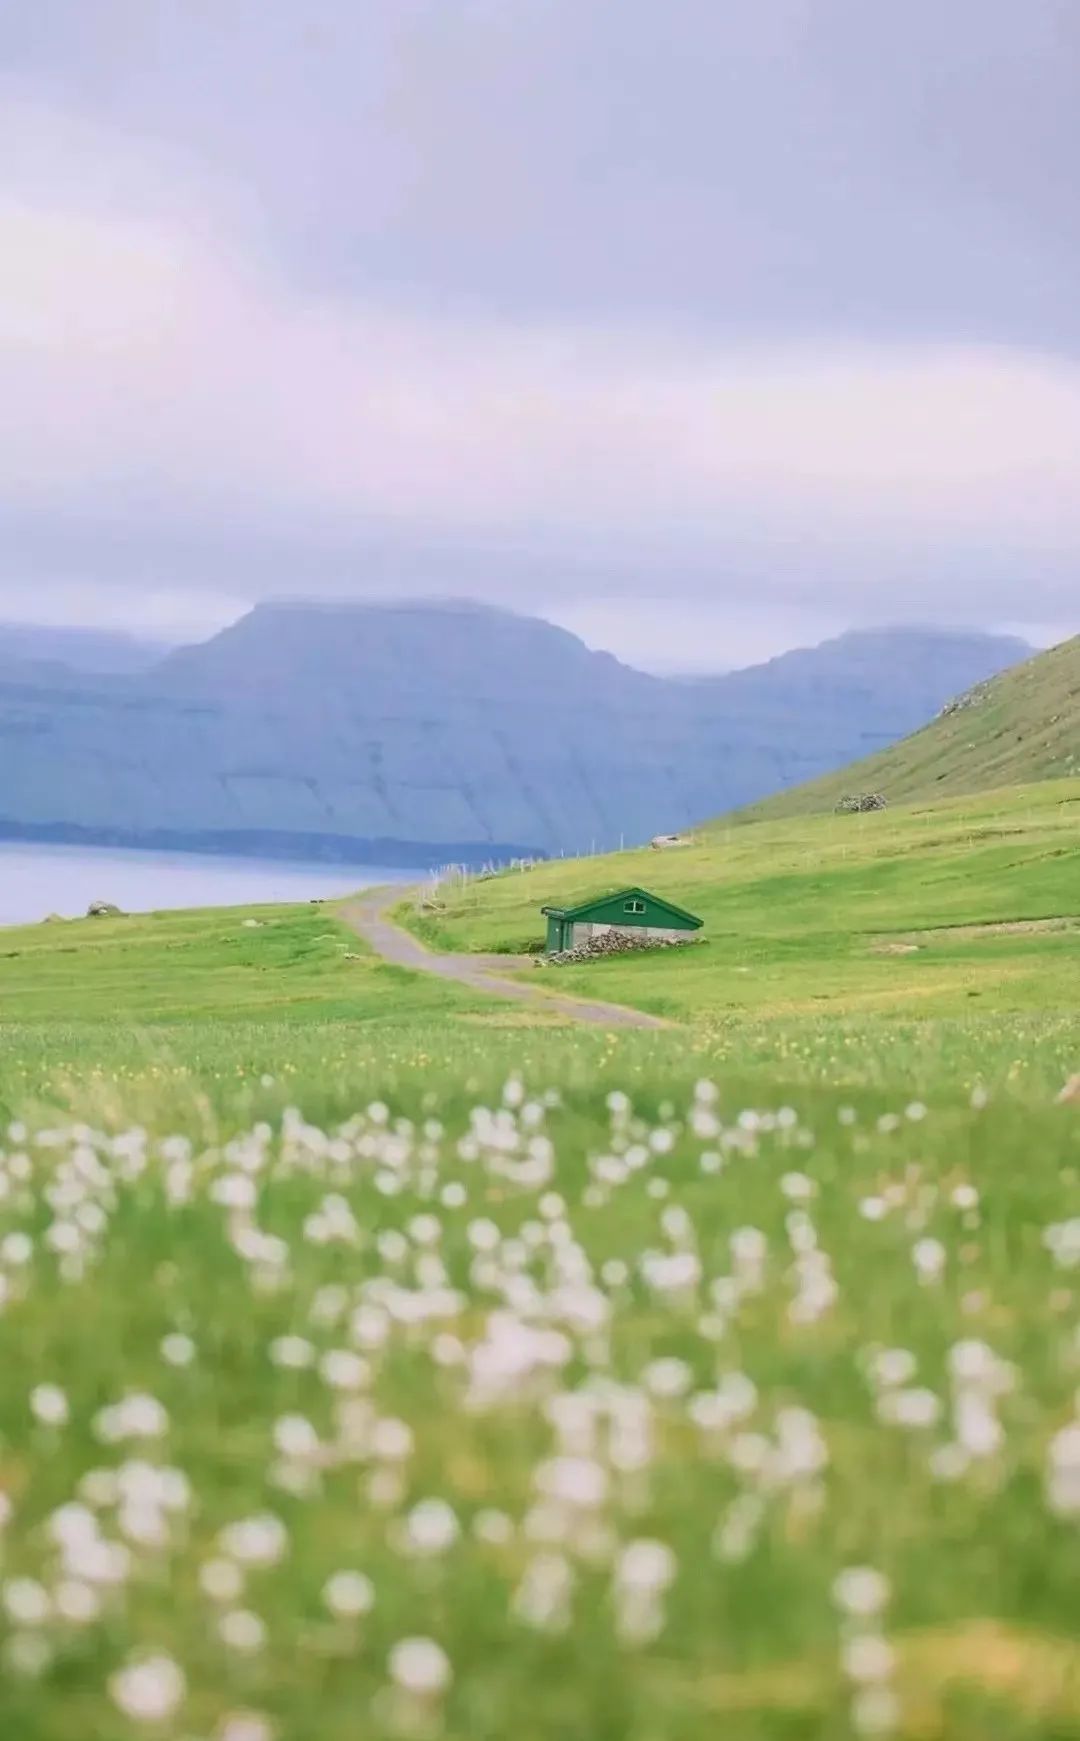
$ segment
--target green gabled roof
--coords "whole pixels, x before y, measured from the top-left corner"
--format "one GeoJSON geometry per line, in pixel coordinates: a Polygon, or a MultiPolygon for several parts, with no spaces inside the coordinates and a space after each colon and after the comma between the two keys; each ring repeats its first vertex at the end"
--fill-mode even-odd
{"type": "Polygon", "coordinates": [[[542,915],[571,920],[585,919],[592,910],[598,906],[627,898],[640,898],[697,928],[701,927],[705,921],[667,899],[639,886],[631,886],[622,889],[614,890],[580,903],[576,906],[563,908],[546,906],[541,909],[542,915]]]}

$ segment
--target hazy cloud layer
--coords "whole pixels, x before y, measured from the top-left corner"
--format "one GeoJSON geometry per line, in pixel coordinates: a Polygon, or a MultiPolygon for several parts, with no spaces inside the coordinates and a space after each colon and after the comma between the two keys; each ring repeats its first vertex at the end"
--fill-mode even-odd
{"type": "Polygon", "coordinates": [[[0,610],[210,627],[259,595],[465,592],[555,614],[593,639],[667,663],[721,663],[848,622],[919,619],[1073,627],[1080,563],[1080,218],[1070,182],[1080,138],[1070,87],[1080,20],[1069,0],[876,7],[840,0],[601,5],[600,0],[208,6],[42,0],[0,23],[0,549],[0,610]]]}

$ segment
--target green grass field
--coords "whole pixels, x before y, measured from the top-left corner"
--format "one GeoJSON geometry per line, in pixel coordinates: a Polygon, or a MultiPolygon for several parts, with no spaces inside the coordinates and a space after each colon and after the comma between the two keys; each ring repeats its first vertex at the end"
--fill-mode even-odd
{"type": "Polygon", "coordinates": [[[1069,782],[904,813],[707,828],[692,849],[542,867],[455,889],[441,912],[409,918],[431,942],[459,949],[524,949],[541,934],[540,905],[639,880],[703,914],[706,941],[680,952],[525,972],[542,983],[661,1011],[675,1024],[660,1032],[586,1030],[377,962],[326,907],[231,910],[51,924],[0,932],[0,1731],[21,1741],[299,1741],[441,1736],[450,1741],[818,1741],[880,1735],[923,1741],[1080,1741],[1077,1532],[1080,1521],[1080,1109],[1054,1100],[1080,1059],[1077,792],[1069,782]]]}
{"type": "Polygon", "coordinates": [[[326,905],[211,909],[53,922],[0,931],[0,998],[5,1018],[28,1022],[111,1023],[201,1021],[239,1018],[293,1023],[341,1016],[353,1022],[438,1016],[445,1009],[469,1007],[456,988],[404,973],[374,958],[326,905]]]}
{"type": "Polygon", "coordinates": [[[1068,781],[875,814],[802,818],[744,827],[719,824],[701,831],[694,846],[665,852],[641,851],[597,859],[545,864],[530,871],[447,888],[442,911],[403,915],[432,945],[459,950],[527,950],[542,934],[541,906],[570,903],[621,885],[642,883],[704,917],[703,938],[685,948],[544,970],[566,989],[625,1002],[693,1024],[698,1032],[738,1032],[746,1021],[777,1024],[778,1045],[794,1020],[898,1022],[929,1018],[1029,1016],[1028,1032],[1041,1021],[1069,1020],[1075,1007],[1080,913],[1080,782],[1068,781]]]}

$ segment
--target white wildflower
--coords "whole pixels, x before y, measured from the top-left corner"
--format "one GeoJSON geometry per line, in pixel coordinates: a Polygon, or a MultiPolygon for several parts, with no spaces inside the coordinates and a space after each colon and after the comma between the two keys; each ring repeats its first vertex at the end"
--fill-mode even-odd
{"type": "Polygon", "coordinates": [[[210,1187],[209,1195],[214,1202],[220,1206],[228,1209],[245,1211],[254,1207],[257,1199],[257,1185],[253,1179],[242,1173],[225,1173],[215,1180],[210,1187]]]}
{"type": "Polygon", "coordinates": [[[391,1679],[403,1691],[417,1698],[434,1698],[446,1691],[452,1680],[451,1664],[445,1652],[435,1641],[424,1637],[411,1637],[400,1640],[389,1653],[388,1666],[391,1679]]]}
{"type": "Polygon", "coordinates": [[[977,1393],[964,1391],[954,1400],[953,1423],[957,1442],[969,1458],[976,1459],[990,1457],[1000,1450],[1004,1442],[1004,1431],[989,1399],[977,1393]]]}
{"type": "Polygon", "coordinates": [[[684,1395],[690,1390],[693,1382],[692,1368],[684,1361],[675,1357],[665,1357],[653,1361],[645,1369],[642,1375],[642,1381],[646,1390],[656,1397],[664,1399],[674,1399],[684,1395]]]}
{"type": "Polygon", "coordinates": [[[164,1721],[174,1714],[184,1698],[186,1687],[185,1678],[179,1666],[167,1655],[160,1653],[134,1660],[115,1673],[109,1681],[109,1690],[113,1701],[124,1714],[135,1721],[152,1722],[164,1721]]]}
{"type": "Polygon", "coordinates": [[[964,1446],[958,1443],[950,1442],[935,1448],[927,1461],[931,1475],[937,1480],[948,1482],[959,1480],[967,1473],[971,1462],[970,1454],[964,1446]]]}
{"type": "Polygon", "coordinates": [[[320,1442],[316,1429],[306,1417],[296,1414],[280,1417],[275,1423],[272,1435],[275,1448],[283,1457],[300,1460],[310,1460],[319,1456],[320,1442]]]}
{"type": "Polygon", "coordinates": [[[848,1567],[839,1574],[833,1584],[833,1600],[841,1611],[853,1617],[864,1618],[879,1615],[889,1603],[889,1582],[881,1572],[868,1567],[848,1567]]]}
{"type": "Polygon", "coordinates": [[[391,1417],[383,1417],[373,1424],[370,1437],[370,1449],[372,1457],[376,1460],[391,1463],[404,1462],[412,1453],[415,1439],[412,1430],[404,1421],[391,1417]]]}
{"type": "Polygon", "coordinates": [[[273,1727],[269,1720],[259,1713],[248,1711],[237,1711],[228,1714],[223,1718],[215,1733],[215,1741],[273,1741],[273,1727]]]}
{"type": "Polygon", "coordinates": [[[369,1363],[361,1356],[350,1350],[331,1350],[324,1355],[319,1364],[319,1371],[326,1384],[333,1390],[360,1390],[370,1382],[371,1370],[369,1363]]]}
{"type": "Polygon", "coordinates": [[[90,1584],[78,1578],[66,1578],[59,1581],[53,1591],[53,1606],[58,1617],[72,1625],[91,1625],[99,1619],[102,1609],[102,1600],[98,1591],[90,1584]]]}
{"type": "Polygon", "coordinates": [[[916,1242],[912,1249],[912,1260],[920,1281],[928,1283],[939,1279],[945,1268],[947,1257],[946,1249],[940,1241],[931,1237],[924,1237],[916,1242]]]}
{"type": "Polygon", "coordinates": [[[316,1358],[316,1349],[310,1341],[298,1335],[286,1335],[275,1339],[270,1345],[269,1354],[273,1364],[286,1369],[299,1370],[314,1366],[316,1358]]]}
{"type": "Polygon", "coordinates": [[[450,1550],[460,1535],[460,1526],[453,1508],[442,1499],[432,1498],[420,1502],[412,1508],[404,1522],[403,1543],[407,1551],[419,1557],[436,1556],[450,1550]]]}
{"type": "Polygon", "coordinates": [[[514,1530],[513,1520],[506,1513],[493,1508],[485,1508],[475,1514],[472,1524],[472,1532],[475,1538],[491,1546],[501,1546],[513,1540],[514,1530]]]}
{"type": "Polygon", "coordinates": [[[285,1527],[276,1515],[265,1513],[234,1522],[221,1531],[219,1540],[224,1553],[242,1564],[262,1567],[274,1565],[281,1560],[287,1550],[288,1538],[285,1527]]]}
{"type": "Polygon", "coordinates": [[[780,1190],[790,1201],[801,1203],[809,1201],[816,1193],[816,1186],[813,1180],[803,1173],[794,1171],[782,1175],[780,1182],[780,1190]]]}
{"type": "Polygon", "coordinates": [[[323,1589],[323,1600],[328,1609],[339,1618],[353,1618],[370,1612],[375,1603],[375,1590],[370,1578],[356,1570],[342,1570],[332,1575],[327,1581],[323,1589]]]}
{"type": "Polygon", "coordinates": [[[106,1443],[120,1442],[132,1438],[157,1438],[168,1432],[168,1415],[163,1405],[151,1395],[138,1393],[129,1395],[120,1402],[100,1410],[91,1424],[96,1437],[106,1443]]]}
{"type": "Polygon", "coordinates": [[[727,1564],[742,1563],[753,1550],[766,1514],[765,1500],[759,1493],[743,1492],[732,1502],[712,1537],[712,1552],[716,1558],[727,1564]]]}
{"type": "Polygon", "coordinates": [[[564,1555],[554,1552],[537,1553],[528,1563],[512,1599],[512,1610],[519,1620],[538,1631],[547,1632],[561,1632],[569,1625],[575,1573],[564,1555]]]}
{"type": "Polygon", "coordinates": [[[169,1365],[180,1368],[190,1365],[195,1358],[196,1352],[195,1344],[191,1337],[179,1332],[173,1332],[163,1337],[160,1347],[161,1356],[169,1365]]]}
{"type": "Polygon", "coordinates": [[[949,1370],[955,1383],[982,1391],[988,1395],[1002,1395],[1011,1390],[1015,1383],[1015,1370],[1006,1362],[1002,1361],[986,1343],[973,1339],[956,1342],[949,1351],[949,1370]]]}
{"type": "Polygon", "coordinates": [[[15,1626],[31,1627],[44,1625],[50,1616],[51,1606],[48,1592],[40,1582],[27,1576],[8,1579],[4,1584],[0,1596],[5,1613],[15,1626]]]}
{"type": "Polygon", "coordinates": [[[241,1595],[244,1583],[243,1572],[234,1560],[218,1557],[206,1561],[200,1569],[199,1582],[203,1593],[213,1602],[234,1603],[241,1595]]]}
{"type": "Polygon", "coordinates": [[[613,1595],[617,1633],[622,1643],[632,1646],[647,1644],[660,1635],[664,1624],[663,1597],[675,1574],[676,1564],[674,1553],[666,1544],[651,1540],[637,1540],[624,1548],[617,1559],[613,1574],[613,1595]]]}
{"type": "Polygon", "coordinates": [[[877,1351],[870,1357],[869,1368],[873,1383],[883,1388],[897,1387],[908,1383],[917,1370],[917,1359],[911,1351],[901,1348],[890,1348],[877,1351]]]}
{"type": "Polygon", "coordinates": [[[568,1456],[553,1458],[538,1466],[534,1472],[534,1485],[544,1496],[561,1504],[585,1510],[601,1506],[607,1497],[608,1477],[602,1465],[594,1459],[568,1456]]]}
{"type": "Polygon", "coordinates": [[[1047,1502],[1051,1510],[1059,1516],[1070,1518],[1080,1516],[1080,1419],[1057,1432],[1050,1442],[1047,1454],[1046,1492],[1047,1502]]]}
{"type": "Polygon", "coordinates": [[[935,1393],[924,1387],[915,1387],[886,1392],[879,1400],[877,1410],[879,1418],[886,1424],[915,1429],[931,1427],[937,1423],[942,1413],[942,1403],[935,1393]]]}
{"type": "Polygon", "coordinates": [[[266,1628],[259,1616],[248,1610],[232,1610],[223,1614],[218,1624],[219,1635],[227,1648],[240,1654],[254,1654],[261,1650],[266,1642],[266,1628]]]}
{"type": "Polygon", "coordinates": [[[841,1653],[841,1665],[847,1678],[860,1683],[887,1681],[895,1670],[895,1651],[881,1636],[869,1632],[856,1634],[844,1642],[841,1653]]]}
{"type": "Polygon", "coordinates": [[[677,1563],[673,1550],[666,1544],[650,1539],[638,1539],[625,1546],[618,1557],[614,1573],[616,1583],[627,1589],[655,1591],[666,1589],[674,1579],[677,1563]]]}
{"type": "Polygon", "coordinates": [[[47,1635],[39,1630],[11,1631],[2,1646],[2,1665],[7,1674],[20,1676],[30,1679],[41,1678],[54,1661],[54,1648],[47,1635]]]}
{"type": "Polygon", "coordinates": [[[30,1408],[34,1416],[41,1424],[56,1427],[65,1425],[69,1419],[69,1404],[64,1391],[54,1384],[43,1384],[35,1387],[30,1397],[30,1408]]]}
{"type": "Polygon", "coordinates": [[[852,1724],[857,1734],[871,1737],[888,1735],[894,1732],[900,1720],[900,1703],[892,1688],[886,1685],[876,1684],[860,1688],[852,1701],[851,1712],[852,1724]]]}

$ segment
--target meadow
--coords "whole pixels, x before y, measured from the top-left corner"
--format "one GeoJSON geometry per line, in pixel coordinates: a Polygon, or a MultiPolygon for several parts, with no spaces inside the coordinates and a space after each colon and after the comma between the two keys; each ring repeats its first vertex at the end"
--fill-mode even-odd
{"type": "Polygon", "coordinates": [[[1071,792],[1048,788],[911,813],[715,829],[686,851],[536,868],[447,891],[442,911],[406,915],[428,938],[458,948],[528,948],[544,901],[640,880],[704,914],[707,942],[660,956],[523,972],[674,1018],[660,1033],[589,1030],[379,963],[326,907],[264,908],[55,923],[0,933],[0,1732],[27,1741],[336,1741],[355,1736],[540,1741],[803,1741],[876,1735],[947,1741],[1063,1741],[1080,1737],[1077,1547],[1080,1513],[1080,1106],[1056,1098],[1079,1061],[1071,792]]]}
{"type": "Polygon", "coordinates": [[[450,949],[528,951],[542,935],[541,906],[568,905],[615,887],[640,883],[690,909],[706,921],[701,939],[684,949],[551,968],[563,989],[629,1003],[707,1029],[733,1021],[843,1017],[933,1018],[1070,1011],[1073,1007],[1080,909],[1080,782],[1071,780],[865,815],[804,817],[754,824],[718,824],[700,830],[688,847],[542,864],[525,873],[506,872],[488,881],[447,881],[438,891],[434,908],[403,902],[400,917],[433,946],[450,949]]]}

